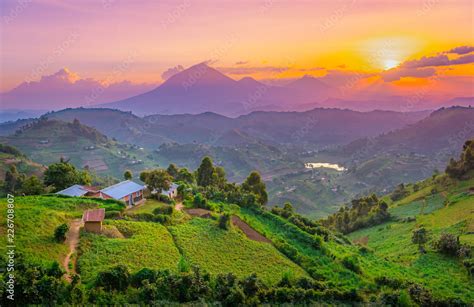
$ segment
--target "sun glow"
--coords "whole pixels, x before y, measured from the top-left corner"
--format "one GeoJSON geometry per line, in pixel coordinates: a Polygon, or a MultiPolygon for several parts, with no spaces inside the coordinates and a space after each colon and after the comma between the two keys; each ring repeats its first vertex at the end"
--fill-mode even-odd
{"type": "Polygon", "coordinates": [[[390,59],[388,59],[383,62],[384,69],[387,70],[394,68],[399,65],[400,62],[396,60],[390,59]]]}

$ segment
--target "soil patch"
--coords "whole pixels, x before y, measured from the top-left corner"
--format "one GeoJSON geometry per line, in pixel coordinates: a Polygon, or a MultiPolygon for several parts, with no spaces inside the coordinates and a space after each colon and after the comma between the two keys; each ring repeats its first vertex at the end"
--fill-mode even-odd
{"type": "Polygon", "coordinates": [[[206,209],[198,208],[194,208],[190,209],[187,209],[184,211],[194,217],[198,217],[209,218],[211,215],[211,211],[206,209]]]}
{"type": "Polygon", "coordinates": [[[250,239],[256,241],[270,243],[272,242],[267,238],[262,235],[255,230],[237,216],[232,216],[231,220],[234,225],[241,229],[244,234],[250,239]]]}

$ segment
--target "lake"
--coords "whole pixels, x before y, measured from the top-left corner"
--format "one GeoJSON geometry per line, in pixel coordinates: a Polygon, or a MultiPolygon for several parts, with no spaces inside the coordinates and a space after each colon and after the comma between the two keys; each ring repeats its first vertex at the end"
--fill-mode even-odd
{"type": "Polygon", "coordinates": [[[321,162],[317,162],[319,163],[305,163],[305,168],[311,169],[316,168],[326,168],[333,169],[339,171],[343,171],[347,170],[347,169],[337,164],[327,163],[321,162]]]}

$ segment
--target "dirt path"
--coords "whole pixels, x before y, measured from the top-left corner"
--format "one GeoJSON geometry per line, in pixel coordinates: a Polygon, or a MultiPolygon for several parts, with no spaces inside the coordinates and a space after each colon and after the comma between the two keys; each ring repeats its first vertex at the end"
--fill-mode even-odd
{"type": "Polygon", "coordinates": [[[184,207],[183,203],[181,202],[179,202],[175,204],[175,209],[178,211],[182,211],[184,207]]]}
{"type": "Polygon", "coordinates": [[[272,242],[267,238],[262,235],[255,230],[237,216],[233,215],[231,219],[232,223],[243,231],[246,236],[250,239],[256,241],[270,243],[272,242]]]}
{"type": "Polygon", "coordinates": [[[69,226],[69,230],[66,236],[66,242],[69,247],[69,252],[63,261],[63,266],[66,271],[65,278],[69,283],[71,280],[71,276],[76,273],[75,268],[75,263],[72,269],[69,268],[69,264],[72,256],[76,251],[79,241],[79,237],[80,229],[83,225],[82,219],[74,219],[69,226]]]}

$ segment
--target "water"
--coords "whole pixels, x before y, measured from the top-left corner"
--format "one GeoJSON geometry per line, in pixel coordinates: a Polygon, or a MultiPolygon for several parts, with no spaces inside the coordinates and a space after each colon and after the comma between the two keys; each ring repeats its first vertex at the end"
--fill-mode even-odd
{"type": "Polygon", "coordinates": [[[305,168],[311,169],[316,168],[327,168],[336,170],[341,172],[347,170],[347,169],[337,164],[326,163],[322,162],[317,162],[319,163],[305,163],[305,168]]]}

